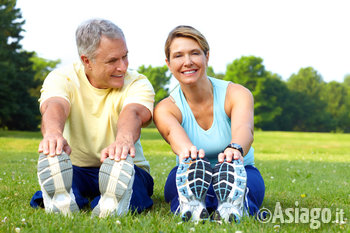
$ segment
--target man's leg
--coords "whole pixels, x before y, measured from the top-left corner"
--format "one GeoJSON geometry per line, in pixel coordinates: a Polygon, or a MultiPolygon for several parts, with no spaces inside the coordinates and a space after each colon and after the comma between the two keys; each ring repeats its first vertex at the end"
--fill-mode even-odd
{"type": "Polygon", "coordinates": [[[38,178],[42,193],[43,200],[46,212],[50,212],[61,213],[65,215],[69,215],[73,212],[79,211],[78,205],[76,204],[75,199],[71,187],[72,187],[73,171],[72,165],[68,155],[63,152],[62,154],[53,157],[47,156],[41,153],[39,156],[37,171],[38,178]]]}
{"type": "MultiPolygon", "coordinates": [[[[89,199],[93,199],[100,196],[98,182],[98,178],[99,168],[93,167],[79,167],[73,165],[73,170],[72,189],[76,202],[80,209],[81,209],[89,204],[89,199]]],[[[43,200],[43,195],[42,191],[37,191],[33,196],[29,204],[34,208],[40,207],[45,208],[43,200]]]]}
{"type": "Polygon", "coordinates": [[[124,160],[117,162],[109,158],[105,159],[105,160],[101,166],[99,173],[99,188],[101,195],[101,197],[96,207],[93,210],[91,215],[101,217],[106,217],[110,215],[123,215],[127,213],[129,209],[130,201],[132,193],[132,188],[135,176],[134,174],[135,172],[132,158],[129,156],[124,160]]]}
{"type": "MultiPolygon", "coordinates": [[[[152,177],[149,173],[142,169],[134,165],[134,171],[135,169],[134,177],[134,181],[132,187],[132,194],[131,196],[129,210],[140,213],[146,209],[150,208],[153,204],[153,199],[152,201],[151,197],[153,194],[154,182],[152,177]]],[[[91,202],[91,208],[95,208],[98,203],[100,199],[100,195],[91,202]]]]}
{"type": "Polygon", "coordinates": [[[80,209],[81,209],[88,205],[89,203],[89,199],[91,200],[99,196],[100,195],[98,181],[99,167],[81,167],[73,166],[73,183],[72,187],[75,198],[78,205],[80,209]]]}
{"type": "Polygon", "coordinates": [[[140,213],[146,209],[150,208],[153,204],[153,199],[152,201],[151,197],[153,194],[154,182],[152,177],[149,173],[142,169],[134,165],[135,172],[135,176],[133,185],[132,190],[133,188],[132,196],[130,202],[130,210],[133,212],[137,211],[136,212],[140,213]]]}

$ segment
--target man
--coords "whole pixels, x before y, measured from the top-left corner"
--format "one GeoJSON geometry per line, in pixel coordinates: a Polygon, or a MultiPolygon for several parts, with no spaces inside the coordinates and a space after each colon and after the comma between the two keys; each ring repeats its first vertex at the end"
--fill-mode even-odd
{"type": "Polygon", "coordinates": [[[150,167],[143,154],[142,148],[139,140],[141,128],[147,125],[151,121],[154,101],[154,90],[146,77],[128,69],[128,51],[122,30],[110,21],[97,19],[92,19],[81,24],[76,30],[76,40],[78,51],[81,61],[69,67],[55,70],[48,75],[44,82],[40,99],[40,109],[42,116],[42,132],[43,138],[39,146],[38,176],[42,192],[37,192],[32,199],[31,204],[34,208],[43,199],[46,212],[58,212],[66,215],[79,210],[91,202],[93,216],[105,217],[109,215],[124,215],[129,209],[140,212],[152,206],[153,180],[149,173],[150,167]]]}

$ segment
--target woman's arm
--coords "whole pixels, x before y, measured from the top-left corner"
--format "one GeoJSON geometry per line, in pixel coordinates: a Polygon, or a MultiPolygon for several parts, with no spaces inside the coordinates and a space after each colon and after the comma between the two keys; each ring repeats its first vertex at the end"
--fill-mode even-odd
{"type": "Polygon", "coordinates": [[[244,154],[242,154],[239,150],[231,148],[225,149],[224,153],[220,153],[218,158],[219,162],[223,162],[225,157],[228,162],[234,160],[240,159],[243,163],[243,156],[247,154],[253,142],[254,124],[254,102],[253,97],[250,91],[246,88],[240,85],[230,83],[227,90],[226,94],[225,103],[225,108],[226,114],[230,117],[231,121],[231,135],[232,133],[231,143],[235,143],[240,145],[242,147],[244,154]]]}
{"type": "Polygon", "coordinates": [[[155,108],[154,113],[154,121],[160,133],[163,137],[170,145],[174,153],[179,156],[180,161],[185,158],[188,158],[190,155],[193,159],[197,158],[197,154],[200,158],[204,158],[204,150],[201,149],[199,150],[193,145],[185,131],[181,125],[182,119],[181,112],[173,101],[171,97],[168,97],[160,102],[155,108]]]}

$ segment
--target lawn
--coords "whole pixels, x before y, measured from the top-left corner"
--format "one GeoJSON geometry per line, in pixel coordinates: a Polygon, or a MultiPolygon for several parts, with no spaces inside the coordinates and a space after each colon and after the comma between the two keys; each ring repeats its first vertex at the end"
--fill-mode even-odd
{"type": "Polygon", "coordinates": [[[164,183],[169,172],[175,164],[175,157],[172,153],[170,148],[158,133],[156,129],[148,128],[143,130],[141,140],[145,154],[151,164],[151,174],[154,178],[155,183],[153,199],[154,203],[153,208],[139,215],[128,214],[124,217],[111,217],[104,219],[90,218],[91,210],[85,210],[70,217],[65,217],[55,214],[46,214],[43,209],[32,209],[29,205],[30,198],[39,187],[36,174],[37,154],[37,148],[41,137],[40,133],[7,131],[0,131],[0,232],[234,232],[238,231],[247,232],[350,232],[350,221],[345,219],[350,217],[350,134],[284,132],[256,132],[254,144],[256,165],[259,169],[265,181],[266,190],[263,208],[270,210],[271,214],[266,223],[262,223],[251,217],[245,217],[241,224],[221,224],[210,222],[204,224],[182,223],[179,217],[174,217],[170,212],[169,205],[164,201],[163,192],[164,183]]]}

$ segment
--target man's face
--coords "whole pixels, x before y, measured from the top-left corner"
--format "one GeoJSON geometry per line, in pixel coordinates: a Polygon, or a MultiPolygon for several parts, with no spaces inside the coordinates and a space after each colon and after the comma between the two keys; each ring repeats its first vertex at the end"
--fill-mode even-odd
{"type": "Polygon", "coordinates": [[[92,60],[86,59],[82,61],[85,63],[85,72],[88,78],[90,83],[96,88],[102,89],[111,88],[121,88],[124,83],[124,79],[128,66],[128,50],[124,38],[110,39],[102,35],[99,47],[96,51],[96,57],[92,60]]]}

